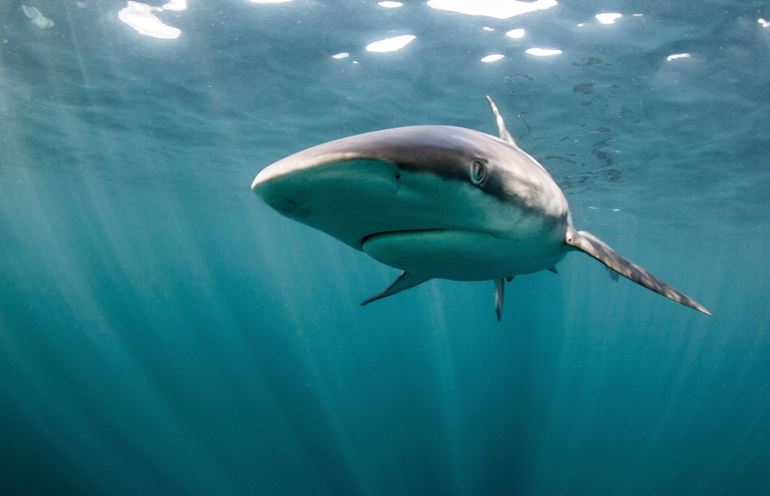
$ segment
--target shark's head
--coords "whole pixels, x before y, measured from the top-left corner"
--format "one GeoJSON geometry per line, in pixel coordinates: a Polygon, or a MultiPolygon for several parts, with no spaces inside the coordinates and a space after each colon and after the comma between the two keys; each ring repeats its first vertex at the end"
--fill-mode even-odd
{"type": "Polygon", "coordinates": [[[327,233],[389,265],[414,272],[431,271],[434,277],[483,280],[501,276],[501,264],[513,274],[541,270],[544,258],[553,263],[554,257],[563,255],[563,237],[568,215],[566,199],[548,173],[533,159],[515,146],[493,136],[464,128],[445,126],[416,126],[376,131],[325,143],[284,158],[262,170],[252,183],[252,189],[280,213],[327,233]],[[531,245],[543,246],[544,237],[553,237],[554,251],[534,256],[527,251],[531,245]],[[517,257],[517,249],[527,255],[517,257]]]}

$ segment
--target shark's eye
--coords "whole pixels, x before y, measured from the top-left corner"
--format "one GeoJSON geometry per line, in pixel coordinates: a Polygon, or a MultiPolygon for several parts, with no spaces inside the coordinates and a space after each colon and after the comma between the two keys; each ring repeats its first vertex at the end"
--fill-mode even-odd
{"type": "Polygon", "coordinates": [[[487,174],[487,168],[486,163],[482,160],[478,159],[474,159],[471,164],[469,174],[471,182],[475,185],[481,185],[486,180],[487,174]]]}

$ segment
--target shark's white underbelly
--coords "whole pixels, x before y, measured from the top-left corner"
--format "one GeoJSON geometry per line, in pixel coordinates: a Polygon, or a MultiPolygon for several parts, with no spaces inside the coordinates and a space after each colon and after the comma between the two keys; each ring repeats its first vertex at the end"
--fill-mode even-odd
{"type": "Polygon", "coordinates": [[[380,234],[372,236],[363,243],[363,250],[375,259],[390,266],[428,277],[467,281],[496,279],[544,270],[556,264],[567,252],[563,234],[556,227],[545,230],[520,230],[510,237],[500,238],[484,232],[453,230],[407,231],[380,234]]]}

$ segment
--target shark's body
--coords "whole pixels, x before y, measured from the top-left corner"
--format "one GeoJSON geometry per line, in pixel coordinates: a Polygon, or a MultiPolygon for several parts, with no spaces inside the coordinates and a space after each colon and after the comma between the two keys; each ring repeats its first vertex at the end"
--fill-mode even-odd
{"type": "Polygon", "coordinates": [[[467,281],[493,280],[496,284],[496,310],[500,318],[505,281],[517,275],[552,269],[570,250],[583,250],[619,274],[678,302],[708,314],[704,307],[621,256],[591,234],[574,230],[566,198],[546,169],[515,144],[493,102],[488,98],[498,122],[500,138],[473,130],[449,126],[416,126],[381,130],[332,141],[295,153],[261,170],[251,186],[270,206],[287,216],[325,232],[381,262],[404,271],[392,285],[363,303],[389,296],[433,278],[467,281]]]}

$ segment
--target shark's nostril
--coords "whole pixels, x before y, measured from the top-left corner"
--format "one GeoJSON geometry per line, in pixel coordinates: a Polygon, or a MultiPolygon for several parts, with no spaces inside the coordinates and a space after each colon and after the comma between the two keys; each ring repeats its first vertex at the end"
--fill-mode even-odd
{"type": "Polygon", "coordinates": [[[294,198],[287,198],[281,205],[280,211],[288,216],[295,218],[304,219],[310,216],[311,210],[309,206],[302,202],[301,202],[294,198]]]}

